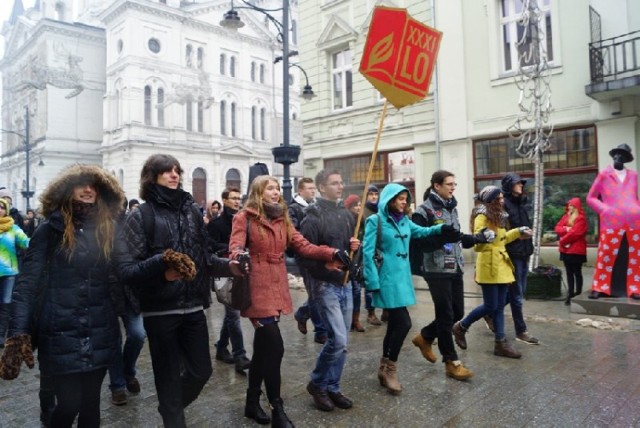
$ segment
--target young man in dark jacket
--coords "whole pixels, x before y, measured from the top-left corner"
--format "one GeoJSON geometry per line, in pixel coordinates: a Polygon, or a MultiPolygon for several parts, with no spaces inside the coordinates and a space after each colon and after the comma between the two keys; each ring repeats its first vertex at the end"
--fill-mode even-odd
{"type": "Polygon", "coordinates": [[[200,211],[190,194],[181,189],[182,168],[177,160],[171,155],[157,154],[148,158],[141,171],[140,196],[146,202],[128,216],[117,244],[116,259],[121,279],[131,286],[139,300],[148,339],[160,412],[165,427],[186,427],[184,408],[196,399],[212,373],[207,322],[204,311],[210,304],[209,276],[227,276],[240,273],[238,263],[216,257],[210,250],[209,240],[200,211]]]}
{"type": "MultiPolygon", "coordinates": [[[[523,300],[527,285],[528,265],[529,258],[533,252],[533,244],[531,239],[513,241],[506,246],[508,254],[512,261],[515,268],[516,283],[508,288],[507,301],[510,305],[516,334],[516,340],[528,344],[535,345],[539,344],[539,340],[528,333],[523,314],[523,300]]],[[[531,222],[526,208],[527,198],[524,191],[525,180],[515,173],[507,173],[501,180],[504,199],[504,207],[508,214],[510,228],[531,227],[531,222]]]]}
{"type": "MultiPolygon", "coordinates": [[[[229,364],[235,364],[235,371],[241,374],[250,367],[250,361],[246,356],[240,320],[240,311],[224,304],[225,311],[218,342],[216,344],[216,359],[229,364]],[[233,355],[226,349],[230,341],[232,345],[233,355]]],[[[221,193],[223,209],[220,215],[210,220],[206,227],[212,241],[213,251],[219,256],[227,257],[229,250],[229,243],[232,227],[232,219],[241,207],[241,194],[239,189],[231,188],[221,193]]]]}
{"type": "MultiPolygon", "coordinates": [[[[324,324],[328,331],[328,338],[321,350],[306,390],[312,395],[315,405],[319,410],[330,411],[337,407],[345,409],[351,408],[354,403],[340,391],[340,378],[346,361],[348,334],[352,318],[353,304],[352,288],[350,282],[344,283],[344,274],[327,269],[323,262],[304,260],[303,264],[313,278],[313,294],[318,303],[324,324]]],[[[353,237],[355,222],[353,215],[347,211],[340,201],[344,187],[340,173],[336,171],[322,170],[317,174],[315,182],[321,195],[316,202],[308,207],[300,231],[308,241],[317,245],[326,245],[346,252],[359,249],[359,241],[353,237]]]]}

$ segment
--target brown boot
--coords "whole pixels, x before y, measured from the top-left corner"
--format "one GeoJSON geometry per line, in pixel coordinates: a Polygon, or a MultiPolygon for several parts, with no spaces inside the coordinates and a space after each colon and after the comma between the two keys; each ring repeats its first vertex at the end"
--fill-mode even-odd
{"type": "Polygon", "coordinates": [[[412,339],[412,343],[419,348],[424,358],[431,363],[434,363],[438,360],[432,349],[433,340],[427,340],[419,333],[412,339]]]}
{"type": "Polygon", "coordinates": [[[367,322],[372,325],[380,326],[382,323],[377,317],[375,313],[375,309],[368,309],[367,322]]]}
{"type": "Polygon", "coordinates": [[[354,311],[352,317],[352,321],[351,328],[352,332],[354,330],[358,332],[363,332],[366,330],[365,329],[362,325],[359,320],[360,312],[358,311],[359,312],[354,311]]]}
{"type": "Polygon", "coordinates": [[[386,357],[382,357],[380,361],[380,363],[378,371],[378,376],[379,382],[381,386],[384,386],[384,371],[385,371],[388,360],[386,357]]]}
{"type": "Polygon", "coordinates": [[[495,342],[494,355],[499,356],[518,359],[521,358],[522,354],[514,349],[505,339],[501,340],[496,340],[495,342]]]}
{"type": "Polygon", "coordinates": [[[466,368],[462,365],[461,361],[457,360],[455,361],[445,361],[445,367],[446,375],[457,380],[465,380],[470,378],[475,374],[466,368]]]}
{"type": "Polygon", "coordinates": [[[452,331],[454,338],[455,343],[462,349],[467,349],[467,344],[465,335],[467,331],[461,324],[460,322],[456,322],[453,326],[452,331]]]}
{"type": "Polygon", "coordinates": [[[383,386],[387,388],[387,389],[391,394],[398,395],[402,392],[402,387],[398,380],[397,375],[397,363],[387,359],[387,362],[383,372],[382,381],[383,386]]]}

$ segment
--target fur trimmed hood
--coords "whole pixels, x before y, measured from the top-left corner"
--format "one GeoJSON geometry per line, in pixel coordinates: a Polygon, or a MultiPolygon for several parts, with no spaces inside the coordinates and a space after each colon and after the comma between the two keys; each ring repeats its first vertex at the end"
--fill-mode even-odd
{"type": "Polygon", "coordinates": [[[117,218],[123,208],[123,201],[126,199],[124,193],[115,177],[107,171],[96,165],[89,165],[75,164],[66,168],[55,178],[51,181],[39,198],[41,205],[41,213],[46,219],[54,212],[60,209],[62,205],[68,198],[68,196],[75,186],[90,183],[94,185],[100,199],[113,214],[113,219],[117,218]]]}

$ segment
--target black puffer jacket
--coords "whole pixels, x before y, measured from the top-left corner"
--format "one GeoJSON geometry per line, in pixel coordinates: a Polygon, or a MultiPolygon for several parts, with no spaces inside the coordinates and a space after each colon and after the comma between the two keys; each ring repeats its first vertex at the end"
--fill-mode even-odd
{"type": "Polygon", "coordinates": [[[199,306],[208,307],[210,303],[210,293],[207,277],[212,274],[218,277],[231,276],[228,260],[216,257],[212,252],[209,245],[209,238],[201,215],[197,206],[189,193],[182,191],[179,208],[175,208],[155,190],[151,190],[147,202],[153,210],[153,224],[145,227],[142,212],[143,206],[132,212],[127,218],[116,245],[116,250],[114,255],[121,280],[131,286],[139,300],[142,312],[157,312],[177,310],[187,310],[199,306]],[[197,273],[194,281],[168,281],[163,277],[167,267],[162,260],[163,250],[170,249],[189,255],[196,265],[197,273]],[[152,236],[147,236],[145,231],[148,227],[152,236]]]}
{"type": "Polygon", "coordinates": [[[229,250],[229,242],[231,234],[233,217],[238,211],[231,212],[231,210],[225,207],[220,215],[209,222],[206,227],[210,238],[211,238],[211,245],[214,252],[219,255],[225,255],[229,250]]]}
{"type": "MultiPolygon", "coordinates": [[[[504,208],[508,214],[508,219],[510,228],[515,228],[524,226],[531,227],[531,222],[526,208],[527,200],[526,194],[516,195],[512,194],[513,184],[521,181],[520,176],[514,173],[508,173],[502,180],[502,189],[505,200],[504,208]]],[[[519,240],[514,241],[506,246],[507,251],[510,258],[527,259],[533,252],[533,243],[531,239],[519,240]]]]}
{"type": "MultiPolygon", "coordinates": [[[[350,239],[353,235],[355,227],[355,218],[344,206],[342,202],[338,203],[319,198],[305,210],[305,212],[300,231],[307,240],[316,245],[325,245],[337,249],[349,251],[350,239]]],[[[342,284],[345,273],[331,271],[325,268],[325,262],[307,259],[298,259],[299,264],[308,270],[313,278],[335,284],[342,284]]]]}
{"type": "Polygon", "coordinates": [[[68,170],[68,180],[59,179],[42,194],[43,212],[47,217],[34,232],[14,291],[9,330],[9,337],[21,334],[32,334],[30,322],[33,311],[38,310],[36,299],[40,282],[48,278],[38,320],[38,330],[37,341],[40,370],[44,373],[57,375],[90,371],[109,366],[115,357],[118,341],[118,325],[116,315],[109,291],[109,281],[114,279],[112,265],[102,257],[95,231],[95,225],[90,219],[75,229],[75,249],[70,259],[67,249],[61,247],[64,224],[61,212],[57,210],[51,212],[52,207],[56,209],[58,198],[64,194],[63,187],[81,184],[75,180],[80,176],[91,177],[92,171],[96,171],[95,179],[100,182],[96,185],[99,194],[106,202],[108,209],[117,214],[124,196],[116,181],[98,168],[76,165],[68,170]]]}

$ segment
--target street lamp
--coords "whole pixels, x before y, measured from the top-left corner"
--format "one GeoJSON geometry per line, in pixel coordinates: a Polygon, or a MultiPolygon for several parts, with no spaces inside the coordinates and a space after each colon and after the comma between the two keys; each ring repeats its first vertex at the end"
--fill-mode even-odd
{"type": "Polygon", "coordinates": [[[26,188],[21,193],[26,201],[26,210],[30,210],[30,199],[34,196],[34,192],[30,190],[30,153],[31,149],[30,144],[30,137],[29,114],[29,110],[28,106],[25,106],[25,133],[24,135],[18,132],[9,130],[0,129],[1,132],[6,133],[12,134],[22,138],[25,148],[25,155],[26,183],[26,188]]]}
{"type": "MultiPolygon", "coordinates": [[[[249,9],[262,13],[272,22],[279,32],[279,38],[282,42],[282,49],[283,53],[281,59],[283,63],[283,141],[281,145],[272,149],[275,162],[283,165],[283,184],[282,188],[285,201],[289,202],[292,197],[292,188],[290,176],[290,165],[297,162],[301,149],[299,145],[290,145],[289,124],[289,82],[288,71],[290,66],[289,59],[290,55],[295,53],[289,51],[289,0],[283,0],[283,7],[275,9],[263,9],[244,0],[240,0],[245,6],[234,7],[232,0],[230,10],[225,13],[220,25],[225,28],[236,30],[245,26],[235,9],[249,9]],[[280,22],[268,12],[282,11],[282,21],[280,22]]],[[[307,81],[302,93],[303,98],[311,99],[314,95],[306,74],[299,65],[293,64],[302,70],[307,81]]]]}

